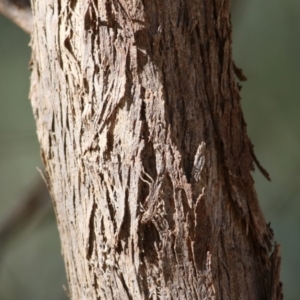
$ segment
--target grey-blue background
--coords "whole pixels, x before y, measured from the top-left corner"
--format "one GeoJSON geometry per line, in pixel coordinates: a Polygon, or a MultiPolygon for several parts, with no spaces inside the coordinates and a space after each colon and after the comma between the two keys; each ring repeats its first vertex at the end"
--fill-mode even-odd
{"type": "MultiPolygon", "coordinates": [[[[272,182],[268,182],[258,171],[254,175],[258,195],[267,221],[271,223],[277,240],[282,246],[282,277],[285,299],[291,300],[298,299],[300,292],[299,278],[300,266],[300,154],[300,104],[300,0],[279,0],[267,1],[253,0],[236,2],[233,12],[233,27],[234,37],[233,49],[236,65],[242,68],[249,81],[242,84],[242,103],[249,134],[253,142],[258,159],[271,175],[272,182]]],[[[39,156],[39,150],[35,132],[35,126],[28,97],[30,74],[28,64],[30,58],[29,37],[0,15],[0,223],[28,190],[39,175],[36,167],[42,168],[39,156]]],[[[13,300],[24,299],[39,300],[68,299],[62,286],[66,283],[60,251],[59,239],[53,214],[49,209],[44,209],[34,219],[26,229],[14,237],[4,249],[0,249],[0,300],[13,300]]]]}

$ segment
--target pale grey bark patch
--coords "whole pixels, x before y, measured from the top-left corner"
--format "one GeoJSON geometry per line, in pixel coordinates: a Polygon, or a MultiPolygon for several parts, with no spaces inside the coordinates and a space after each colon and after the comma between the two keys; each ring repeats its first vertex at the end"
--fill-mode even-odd
{"type": "Polygon", "coordinates": [[[205,157],[206,145],[203,141],[199,146],[195,155],[193,167],[192,171],[192,175],[194,179],[196,182],[200,180],[201,176],[205,163],[205,157]]]}

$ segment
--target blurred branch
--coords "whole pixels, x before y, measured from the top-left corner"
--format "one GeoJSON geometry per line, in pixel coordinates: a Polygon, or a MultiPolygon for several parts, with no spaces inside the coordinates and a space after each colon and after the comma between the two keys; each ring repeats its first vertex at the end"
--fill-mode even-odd
{"type": "Polygon", "coordinates": [[[269,181],[271,181],[271,177],[270,176],[266,170],[260,163],[255,154],[254,150],[254,146],[251,142],[250,144],[250,152],[253,159],[255,163],[255,164],[264,177],[269,181]]]}
{"type": "Polygon", "coordinates": [[[24,228],[32,219],[39,212],[50,202],[50,196],[46,185],[44,181],[40,177],[38,181],[30,188],[28,193],[22,198],[20,200],[16,207],[12,209],[12,210],[6,218],[0,225],[0,242],[1,248],[20,230],[24,228]]]}
{"type": "Polygon", "coordinates": [[[30,34],[32,30],[32,16],[30,0],[0,0],[0,13],[7,17],[26,32],[30,34]]]}

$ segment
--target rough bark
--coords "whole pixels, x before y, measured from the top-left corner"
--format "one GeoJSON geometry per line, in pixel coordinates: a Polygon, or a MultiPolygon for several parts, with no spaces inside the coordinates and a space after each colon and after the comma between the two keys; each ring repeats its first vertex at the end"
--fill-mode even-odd
{"type": "Polygon", "coordinates": [[[231,32],[229,1],[193,0],[179,1],[108,0],[72,1],[45,0],[33,1],[32,70],[31,97],[48,185],[53,198],[69,284],[69,295],[74,299],[281,299],[279,276],[279,250],[273,241],[273,234],[263,217],[253,185],[251,147],[241,109],[239,92],[234,73],[231,52],[231,32]]]}

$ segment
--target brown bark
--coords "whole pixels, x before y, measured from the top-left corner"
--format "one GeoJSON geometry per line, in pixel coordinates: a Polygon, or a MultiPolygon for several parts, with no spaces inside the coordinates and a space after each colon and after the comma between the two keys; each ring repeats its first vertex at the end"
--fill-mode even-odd
{"type": "Polygon", "coordinates": [[[253,185],[251,147],[241,109],[239,92],[234,76],[231,48],[231,27],[228,1],[186,0],[143,1],[139,0],[112,0],[70,1],[45,0],[33,2],[34,27],[32,41],[33,54],[31,96],[48,184],[53,197],[69,284],[69,292],[72,299],[281,299],[281,288],[279,280],[279,250],[273,241],[273,235],[262,214],[253,185]]]}

